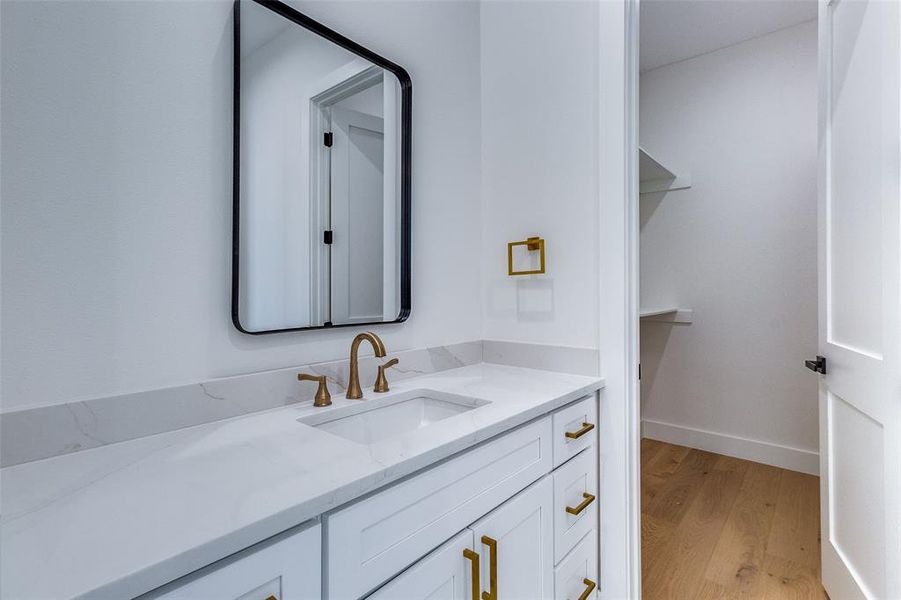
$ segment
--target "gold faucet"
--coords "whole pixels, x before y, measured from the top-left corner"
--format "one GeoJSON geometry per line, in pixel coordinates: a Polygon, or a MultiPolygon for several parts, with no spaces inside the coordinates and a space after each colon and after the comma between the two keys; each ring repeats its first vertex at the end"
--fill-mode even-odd
{"type": "Polygon", "coordinates": [[[389,391],[389,387],[385,372],[389,368],[399,363],[399,358],[393,358],[384,364],[378,366],[378,372],[376,382],[374,386],[373,391],[377,393],[383,393],[389,391]]]}
{"type": "Polygon", "coordinates": [[[296,376],[299,381],[310,381],[317,382],[319,386],[314,398],[314,407],[323,407],[331,405],[331,397],[328,389],[326,376],[322,375],[318,376],[305,373],[301,373],[296,376]]]}
{"type": "Polygon", "coordinates": [[[386,354],[385,346],[379,337],[375,334],[371,332],[366,332],[357,335],[352,341],[350,353],[350,369],[348,386],[346,396],[347,399],[360,399],[363,395],[359,380],[358,351],[361,342],[365,340],[370,342],[373,347],[374,351],[376,357],[384,357],[386,354]]]}

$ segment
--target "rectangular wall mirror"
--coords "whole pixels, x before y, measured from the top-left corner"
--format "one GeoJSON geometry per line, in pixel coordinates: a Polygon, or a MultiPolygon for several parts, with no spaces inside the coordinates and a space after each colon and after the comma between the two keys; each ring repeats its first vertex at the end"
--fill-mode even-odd
{"type": "Polygon", "coordinates": [[[234,194],[232,318],[237,329],[250,334],[403,321],[410,313],[410,162],[412,87],[407,71],[280,2],[265,0],[237,0],[235,4],[234,194]]]}

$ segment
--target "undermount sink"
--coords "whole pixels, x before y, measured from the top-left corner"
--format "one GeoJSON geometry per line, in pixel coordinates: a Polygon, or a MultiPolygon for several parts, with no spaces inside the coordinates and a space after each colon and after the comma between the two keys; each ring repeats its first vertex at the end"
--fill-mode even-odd
{"type": "Polygon", "coordinates": [[[321,414],[314,414],[297,420],[303,423],[360,444],[372,444],[428,426],[432,424],[467,412],[489,403],[485,400],[430,390],[420,389],[400,393],[384,398],[360,401],[357,405],[338,408],[321,414]]]}

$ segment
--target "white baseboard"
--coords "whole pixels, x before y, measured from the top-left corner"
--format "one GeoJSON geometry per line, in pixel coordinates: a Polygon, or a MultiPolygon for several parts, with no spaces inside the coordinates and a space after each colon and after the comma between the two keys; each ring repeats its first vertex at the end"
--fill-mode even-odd
{"type": "Polygon", "coordinates": [[[819,454],[815,452],[787,446],[667,423],[642,419],[642,436],[648,438],[766,464],[786,469],[815,475],[819,475],[819,454]]]}

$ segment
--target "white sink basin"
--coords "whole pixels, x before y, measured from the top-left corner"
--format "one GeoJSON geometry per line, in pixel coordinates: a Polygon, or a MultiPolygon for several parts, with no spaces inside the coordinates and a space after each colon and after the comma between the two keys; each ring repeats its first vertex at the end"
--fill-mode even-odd
{"type": "Polygon", "coordinates": [[[297,419],[302,423],[361,444],[373,444],[432,424],[465,413],[490,402],[484,400],[429,390],[421,389],[403,392],[383,398],[359,401],[355,404],[297,419]]]}

